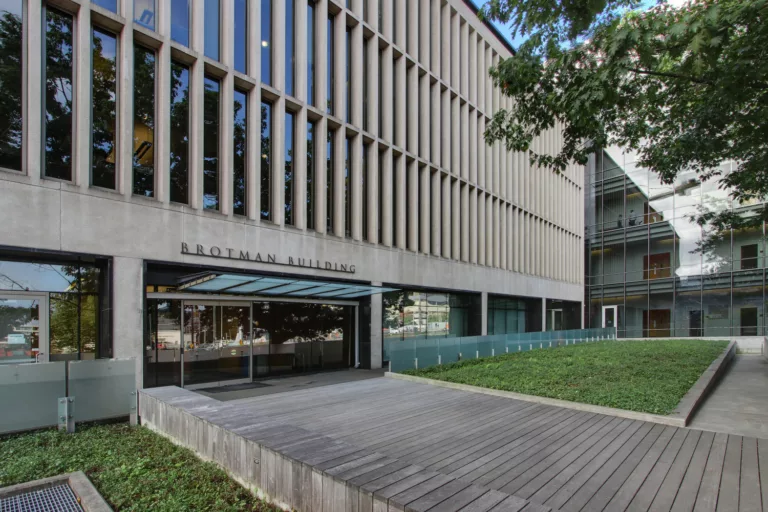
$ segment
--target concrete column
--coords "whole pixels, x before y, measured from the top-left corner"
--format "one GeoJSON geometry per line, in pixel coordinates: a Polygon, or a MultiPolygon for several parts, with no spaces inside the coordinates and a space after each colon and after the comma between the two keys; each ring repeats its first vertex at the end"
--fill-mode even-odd
{"type": "Polygon", "coordinates": [[[381,91],[378,92],[381,94],[381,109],[379,113],[381,117],[381,130],[380,137],[388,141],[393,141],[393,111],[394,107],[393,102],[392,92],[394,85],[394,66],[392,45],[385,48],[381,57],[382,61],[380,66],[381,72],[381,91]]]}
{"type": "Polygon", "coordinates": [[[350,149],[351,175],[350,179],[351,209],[352,238],[355,240],[362,240],[363,226],[362,220],[363,204],[363,196],[364,192],[363,185],[363,173],[362,164],[364,147],[362,142],[362,135],[359,134],[351,139],[350,149]]]}
{"type": "Polygon", "coordinates": [[[485,336],[488,335],[488,327],[487,329],[488,321],[488,293],[484,291],[485,292],[481,292],[481,336],[485,336]]]}
{"type": "Polygon", "coordinates": [[[403,154],[396,158],[393,166],[393,170],[396,174],[395,184],[397,192],[393,194],[393,207],[395,211],[394,217],[397,224],[393,228],[395,232],[394,240],[398,249],[406,249],[408,244],[406,226],[407,220],[405,215],[406,207],[405,209],[406,201],[410,200],[406,194],[407,174],[406,158],[403,154]]]}
{"type": "Polygon", "coordinates": [[[419,62],[418,33],[418,14],[419,2],[408,0],[405,7],[408,11],[407,16],[407,25],[406,29],[408,32],[408,41],[407,52],[415,61],[419,62]]]}
{"type": "MultiPolygon", "coordinates": [[[[38,182],[43,172],[42,150],[43,146],[43,102],[38,98],[42,98],[43,84],[41,78],[41,71],[44,65],[42,57],[42,52],[46,39],[42,22],[36,23],[23,23],[23,28],[26,46],[23,54],[24,64],[23,68],[25,89],[26,95],[22,94],[23,107],[25,114],[22,120],[23,139],[22,148],[22,170],[29,176],[32,183],[38,182]]],[[[42,20],[42,2],[27,2],[27,18],[31,20],[42,20]]]]}
{"type": "Polygon", "coordinates": [[[428,28],[427,32],[432,39],[431,44],[432,56],[431,54],[430,68],[437,76],[441,76],[441,48],[442,35],[443,29],[441,7],[441,0],[431,0],[431,18],[428,22],[428,28]]]}
{"type": "Polygon", "coordinates": [[[486,265],[487,261],[486,257],[487,251],[487,245],[486,240],[487,236],[487,221],[488,219],[486,213],[487,206],[486,195],[484,192],[478,191],[477,206],[477,216],[478,222],[477,226],[478,238],[478,246],[477,263],[481,265],[486,265]]]}
{"type": "Polygon", "coordinates": [[[304,230],[313,228],[315,226],[306,226],[306,210],[307,206],[306,202],[307,192],[307,136],[308,126],[307,109],[304,108],[294,114],[293,147],[292,159],[293,171],[293,224],[296,228],[304,230]]]}
{"type": "Polygon", "coordinates": [[[441,167],[448,169],[451,174],[458,176],[460,170],[455,167],[456,162],[452,161],[452,120],[450,91],[447,90],[443,91],[441,86],[440,98],[441,106],[438,114],[441,119],[441,124],[434,127],[439,130],[440,144],[441,167]]]}
{"type": "MultiPolygon", "coordinates": [[[[378,369],[382,367],[383,351],[383,333],[382,329],[383,309],[383,299],[382,294],[378,293],[371,296],[370,319],[370,333],[371,337],[370,344],[370,357],[371,355],[370,366],[371,369],[378,369]]],[[[381,282],[372,282],[371,286],[381,286],[381,282]]]]}
{"type": "Polygon", "coordinates": [[[469,154],[463,159],[467,161],[468,170],[467,179],[472,183],[477,183],[478,150],[477,149],[478,145],[483,143],[482,137],[478,137],[478,122],[477,109],[468,114],[467,126],[464,128],[468,132],[467,151],[463,152],[469,154]]]}
{"type": "Polygon", "coordinates": [[[506,204],[500,201],[495,212],[499,234],[499,250],[500,254],[499,258],[498,267],[505,270],[508,268],[507,263],[507,208],[506,204]]]}
{"type": "Polygon", "coordinates": [[[418,155],[425,160],[430,161],[431,132],[430,127],[431,111],[430,78],[429,74],[418,78],[419,90],[419,105],[418,148],[418,155]]]}
{"type": "Polygon", "coordinates": [[[143,387],[143,342],[143,261],[135,258],[115,257],[113,261],[113,312],[113,354],[115,358],[136,357],[136,384],[138,388],[143,387]]]}
{"type": "MultiPolygon", "coordinates": [[[[227,73],[221,81],[220,93],[219,136],[219,194],[220,210],[222,214],[233,217],[233,169],[234,149],[233,145],[234,101],[234,73],[227,73]]],[[[221,37],[221,63],[229,68],[234,70],[234,37],[221,37]]],[[[222,27],[234,26],[234,2],[222,2],[221,13],[222,27]]]]}
{"type": "Polygon", "coordinates": [[[73,36],[73,84],[74,96],[72,118],[73,116],[72,159],[72,180],[85,194],[90,186],[91,178],[91,166],[90,162],[92,121],[92,44],[91,15],[90,8],[80,8],[74,19],[73,36]]]}
{"type": "MultiPolygon", "coordinates": [[[[440,75],[444,82],[450,84],[451,68],[451,13],[452,7],[448,4],[442,4],[442,0],[438,0],[438,5],[442,5],[440,15],[442,20],[440,24],[441,28],[440,36],[441,60],[441,71],[440,75]]],[[[447,167],[444,161],[443,167],[447,167]]]]}
{"type": "Polygon", "coordinates": [[[469,88],[469,75],[471,74],[469,71],[469,24],[466,22],[460,23],[460,51],[459,56],[460,62],[459,66],[460,74],[460,87],[457,87],[465,98],[468,96],[469,88]]]}
{"type": "Polygon", "coordinates": [[[468,98],[472,104],[476,105],[477,101],[477,82],[479,77],[476,70],[478,39],[477,31],[471,30],[469,34],[469,43],[467,65],[467,73],[469,80],[468,98]]]}
{"type": "Polygon", "coordinates": [[[489,79],[487,67],[485,65],[485,59],[486,45],[484,40],[480,40],[476,51],[477,59],[477,67],[476,71],[478,79],[477,92],[477,108],[481,110],[482,114],[487,112],[485,102],[485,93],[489,79]]]}
{"type": "Polygon", "coordinates": [[[128,201],[132,195],[133,183],[133,134],[134,88],[133,69],[134,65],[133,38],[133,13],[129,11],[129,6],[123,2],[120,11],[125,20],[125,27],[118,39],[117,84],[117,123],[118,129],[117,138],[116,189],[128,201]]]}
{"type": "MultiPolygon", "coordinates": [[[[247,151],[246,170],[247,176],[246,185],[246,213],[249,220],[260,222],[261,198],[261,93],[260,87],[256,86],[247,95],[248,106],[247,117],[247,151]]],[[[260,29],[261,8],[251,8],[247,10],[249,36],[247,42],[248,47],[247,60],[247,68],[249,75],[260,81],[261,65],[261,33],[260,29]]]]}
{"type": "Polygon", "coordinates": [[[547,318],[546,317],[547,312],[546,305],[546,298],[542,298],[542,325],[541,330],[542,332],[546,331],[547,318]]]}
{"type": "Polygon", "coordinates": [[[460,73],[460,51],[461,47],[460,28],[460,15],[454,11],[451,13],[450,30],[450,47],[451,63],[450,84],[455,91],[460,91],[460,84],[461,80],[460,73]]]}
{"type": "Polygon", "coordinates": [[[373,143],[363,147],[367,151],[368,173],[365,184],[366,188],[364,191],[368,198],[367,202],[368,210],[367,218],[368,222],[366,227],[367,231],[367,239],[370,243],[377,244],[380,242],[379,237],[379,227],[381,220],[379,217],[379,200],[380,194],[378,194],[379,188],[381,182],[379,178],[379,153],[377,144],[373,143]]]}
{"type": "MultiPolygon", "coordinates": [[[[419,61],[426,70],[430,69],[431,56],[430,51],[430,32],[431,20],[429,19],[430,11],[430,0],[421,0],[423,1],[413,3],[418,3],[420,11],[418,21],[417,34],[417,42],[419,38],[418,34],[421,33],[421,43],[419,49],[419,61]]],[[[426,82],[429,82],[428,77],[426,82]]]]}
{"type": "Polygon", "coordinates": [[[407,138],[407,151],[415,155],[419,155],[419,83],[418,74],[419,68],[416,66],[411,66],[407,71],[407,97],[408,111],[404,120],[408,123],[407,138]]]}
{"type": "Polygon", "coordinates": [[[439,171],[433,172],[427,167],[427,171],[431,173],[431,230],[431,254],[438,256],[442,255],[442,249],[441,245],[442,239],[443,220],[442,211],[442,198],[443,192],[442,173],[439,171]]]}
{"type": "Polygon", "coordinates": [[[438,167],[447,168],[441,161],[442,152],[441,147],[442,120],[441,115],[442,107],[441,86],[438,82],[430,86],[431,122],[431,126],[426,127],[431,138],[430,142],[431,146],[430,154],[433,161],[438,167]]]}
{"type": "Polygon", "coordinates": [[[382,164],[379,169],[381,176],[380,182],[382,190],[380,195],[382,200],[381,209],[381,213],[382,217],[379,221],[382,227],[381,232],[382,238],[381,242],[386,246],[391,248],[394,244],[393,229],[393,214],[395,206],[395,198],[396,190],[393,189],[393,174],[394,170],[392,149],[388,148],[383,152],[382,159],[382,164]]]}
{"type": "Polygon", "coordinates": [[[395,74],[395,82],[394,87],[396,92],[395,97],[396,105],[395,112],[393,140],[394,144],[405,150],[407,145],[406,138],[406,122],[408,122],[406,118],[406,96],[407,92],[406,83],[406,58],[400,57],[394,64],[396,69],[395,74]]]}
{"type": "Polygon", "coordinates": [[[314,76],[315,78],[314,83],[315,97],[309,102],[313,104],[322,112],[326,112],[328,95],[327,86],[328,74],[327,70],[328,66],[328,47],[327,43],[328,39],[327,29],[328,21],[328,0],[316,0],[314,6],[314,14],[315,18],[314,29],[314,76]]]}

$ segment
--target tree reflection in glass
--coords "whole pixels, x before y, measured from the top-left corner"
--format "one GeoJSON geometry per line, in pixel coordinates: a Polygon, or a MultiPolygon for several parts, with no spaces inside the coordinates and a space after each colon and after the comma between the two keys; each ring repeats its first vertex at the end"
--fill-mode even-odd
{"type": "Polygon", "coordinates": [[[286,225],[290,225],[294,224],[293,207],[294,183],[293,184],[294,170],[294,138],[295,133],[294,126],[294,121],[295,117],[293,113],[287,111],[285,122],[285,159],[284,172],[285,192],[284,199],[285,203],[284,211],[285,217],[284,221],[286,225]]]}
{"type": "Polygon", "coordinates": [[[0,97],[0,168],[16,170],[21,170],[22,150],[22,6],[22,0],[5,0],[0,3],[0,89],[2,93],[0,97]]]}
{"type": "Polygon", "coordinates": [[[189,69],[185,66],[176,62],[171,62],[171,102],[170,159],[170,201],[186,204],[188,200],[188,171],[189,149],[189,69]]]}
{"type": "Polygon", "coordinates": [[[270,203],[271,199],[271,161],[272,105],[268,103],[262,102],[261,109],[261,166],[260,175],[261,195],[260,199],[261,207],[261,219],[270,220],[271,216],[271,207],[270,203]]]}
{"type": "Polygon", "coordinates": [[[92,42],[92,185],[115,190],[116,184],[115,180],[116,144],[115,130],[116,124],[116,63],[117,41],[115,36],[94,28],[92,42]]]}
{"type": "Polygon", "coordinates": [[[155,52],[137,45],[134,49],[134,115],[133,138],[133,194],[149,197],[154,197],[154,172],[155,124],[155,52]]]}
{"type": "Polygon", "coordinates": [[[73,92],[72,87],[73,59],[72,32],[73,22],[72,17],[47,7],[46,15],[45,88],[45,176],[70,181],[72,177],[71,161],[72,155],[72,106],[73,92]]]}
{"type": "Polygon", "coordinates": [[[220,82],[213,78],[206,76],[204,80],[204,115],[203,124],[204,130],[203,134],[204,140],[203,171],[203,205],[204,209],[219,210],[219,122],[220,82]]]}
{"type": "Polygon", "coordinates": [[[246,160],[247,136],[247,94],[236,89],[234,92],[234,103],[233,164],[233,212],[237,215],[246,215],[247,187],[246,160]]]}

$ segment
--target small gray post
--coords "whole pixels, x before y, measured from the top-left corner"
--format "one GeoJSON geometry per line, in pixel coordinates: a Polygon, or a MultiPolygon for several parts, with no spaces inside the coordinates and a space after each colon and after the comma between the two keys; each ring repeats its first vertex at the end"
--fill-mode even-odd
{"type": "Polygon", "coordinates": [[[458,359],[459,361],[462,360],[462,354],[460,351],[458,354],[458,359]]]}
{"type": "MultiPolygon", "coordinates": [[[[540,349],[544,348],[543,347],[543,342],[540,342],[540,349]]],[[[551,344],[550,345],[551,347],[551,344]]]]}
{"type": "Polygon", "coordinates": [[[415,369],[419,370],[418,369],[418,358],[415,358],[414,361],[415,369]]]}
{"type": "Polygon", "coordinates": [[[479,350],[476,350],[476,359],[479,358],[479,350]]]}
{"type": "Polygon", "coordinates": [[[68,433],[75,433],[74,410],[74,397],[63,397],[58,400],[58,430],[67,432],[68,433]]]}
{"type": "Polygon", "coordinates": [[[492,348],[492,357],[495,356],[495,348],[492,348]]]}
{"type": "Polygon", "coordinates": [[[130,406],[129,421],[130,425],[134,426],[138,424],[137,403],[137,391],[135,390],[130,392],[130,406]]]}
{"type": "Polygon", "coordinates": [[[442,363],[441,354],[438,354],[438,365],[442,365],[442,363]]]}
{"type": "Polygon", "coordinates": [[[518,351],[521,351],[521,346],[522,345],[518,344],[518,351]]]}
{"type": "Polygon", "coordinates": [[[529,345],[529,350],[532,350],[532,346],[533,346],[531,342],[529,345]]]}
{"type": "Polygon", "coordinates": [[[552,341],[550,341],[549,344],[549,348],[553,347],[552,346],[552,341]]]}
{"type": "Polygon", "coordinates": [[[388,372],[391,373],[392,373],[392,361],[390,361],[392,360],[388,361],[388,372]]]}
{"type": "Polygon", "coordinates": [[[507,346],[505,346],[505,353],[509,353],[509,347],[507,346]]]}

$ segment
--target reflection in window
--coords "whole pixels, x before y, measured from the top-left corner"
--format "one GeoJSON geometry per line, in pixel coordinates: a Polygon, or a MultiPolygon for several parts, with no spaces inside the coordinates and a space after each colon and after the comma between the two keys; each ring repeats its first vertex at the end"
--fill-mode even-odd
{"type": "Polygon", "coordinates": [[[248,55],[247,48],[248,44],[247,31],[247,26],[248,4],[247,0],[234,0],[235,17],[234,18],[234,66],[235,70],[241,73],[247,73],[247,61],[248,55]]]}
{"type": "Polygon", "coordinates": [[[72,17],[50,8],[46,8],[45,97],[45,176],[65,180],[72,180],[71,160],[72,156],[72,109],[73,91],[72,84],[73,62],[73,37],[72,33],[73,23],[72,17]]]}
{"type": "Polygon", "coordinates": [[[345,237],[351,237],[351,205],[350,182],[352,169],[351,168],[351,145],[352,143],[350,138],[345,138],[345,153],[344,182],[344,204],[345,226],[345,237]]]}
{"type": "Polygon", "coordinates": [[[220,9],[219,0],[204,0],[204,24],[204,52],[205,56],[215,60],[219,60],[220,32],[220,9]]]}
{"type": "Polygon", "coordinates": [[[234,104],[233,163],[233,212],[237,215],[246,215],[247,189],[246,153],[247,145],[247,93],[239,90],[235,89],[234,94],[234,104]]]}
{"type": "Polygon", "coordinates": [[[94,28],[92,39],[92,180],[93,186],[116,189],[116,176],[115,172],[116,154],[116,65],[117,40],[115,36],[94,28]]]}
{"type": "Polygon", "coordinates": [[[134,0],[134,22],[150,30],[155,30],[155,15],[156,11],[155,0],[134,0]]]}
{"type": "Polygon", "coordinates": [[[50,314],[49,319],[50,351],[50,361],[56,361],[94,359],[98,357],[97,351],[98,345],[98,296],[94,294],[62,293],[52,293],[49,297],[50,314]]]}
{"type": "Polygon", "coordinates": [[[410,290],[402,290],[383,294],[382,326],[384,338],[392,341],[422,339],[436,337],[454,337],[479,335],[480,329],[480,295],[433,293],[410,290]]]}
{"type": "Polygon", "coordinates": [[[351,52],[352,36],[351,27],[346,27],[346,74],[345,95],[346,103],[345,120],[350,123],[351,115],[351,90],[352,68],[351,70],[352,62],[352,56],[351,52]]]}
{"type": "Polygon", "coordinates": [[[261,110],[261,168],[260,172],[261,176],[260,180],[261,190],[261,219],[267,220],[271,220],[271,207],[270,203],[271,199],[271,156],[272,147],[271,143],[272,129],[272,105],[262,101],[261,110]]]}
{"type": "Polygon", "coordinates": [[[314,166],[315,162],[314,154],[315,150],[314,146],[315,126],[312,122],[307,124],[307,158],[306,181],[306,229],[315,229],[314,216],[314,208],[315,204],[314,200],[315,174],[314,166]]]}
{"type": "Polygon", "coordinates": [[[310,105],[315,105],[315,89],[314,84],[315,76],[315,51],[314,36],[315,12],[314,8],[315,4],[314,0],[308,0],[307,17],[307,100],[310,105]]]}
{"type": "Polygon", "coordinates": [[[362,240],[369,240],[368,231],[368,196],[367,189],[369,176],[368,153],[370,145],[364,145],[363,149],[362,160],[361,186],[362,220],[362,240]]]}
{"type": "Polygon", "coordinates": [[[261,0],[261,45],[262,49],[261,54],[261,82],[271,85],[272,82],[271,77],[272,68],[271,55],[272,42],[271,37],[272,32],[271,27],[271,13],[272,9],[271,0],[261,0]]]}
{"type": "Polygon", "coordinates": [[[289,225],[293,225],[295,220],[293,215],[294,183],[294,164],[295,116],[292,112],[286,112],[285,125],[285,164],[284,168],[285,184],[285,224],[289,225]]]}
{"type": "Polygon", "coordinates": [[[144,345],[145,349],[144,386],[148,387],[172,385],[181,385],[181,367],[180,363],[181,355],[181,300],[169,300],[147,299],[145,326],[147,326],[144,345]]]}
{"type": "Polygon", "coordinates": [[[286,0],[286,18],[285,55],[286,75],[285,92],[291,96],[295,95],[294,90],[295,62],[295,9],[295,0],[286,0]]]}
{"type": "Polygon", "coordinates": [[[203,207],[206,209],[219,210],[219,114],[220,92],[220,82],[216,79],[206,76],[204,80],[204,104],[203,135],[204,140],[203,159],[203,207]]]}
{"type": "Polygon", "coordinates": [[[362,58],[363,64],[363,130],[370,131],[369,122],[369,115],[368,100],[369,92],[368,63],[368,49],[367,51],[368,41],[364,41],[364,45],[362,58]]]}
{"type": "Polygon", "coordinates": [[[326,227],[327,233],[333,233],[333,206],[334,202],[333,191],[333,183],[334,173],[333,169],[334,141],[333,132],[329,130],[327,131],[326,154],[327,159],[326,168],[326,219],[327,223],[326,227]]]}
{"type": "Polygon", "coordinates": [[[189,46],[190,38],[190,9],[189,0],[171,0],[171,39],[185,46],[189,46]]]}
{"type": "Polygon", "coordinates": [[[327,66],[326,75],[327,79],[326,90],[326,110],[329,115],[334,113],[333,97],[334,95],[334,49],[334,20],[333,16],[329,16],[327,22],[327,66]]]}
{"type": "Polygon", "coordinates": [[[117,0],[91,0],[91,3],[104,8],[112,12],[117,12],[117,0]]]}
{"type": "Polygon", "coordinates": [[[21,171],[22,153],[22,61],[23,57],[22,46],[22,0],[5,0],[0,3],[0,70],[2,70],[2,99],[0,103],[0,134],[0,168],[16,170],[21,171]]]}
{"type": "Polygon", "coordinates": [[[135,44],[134,49],[134,114],[133,137],[133,193],[148,197],[154,197],[155,100],[155,52],[135,44]]]}
{"type": "Polygon", "coordinates": [[[186,204],[188,200],[189,120],[189,70],[186,66],[172,61],[171,66],[171,107],[170,118],[171,122],[170,139],[170,201],[186,204]]]}

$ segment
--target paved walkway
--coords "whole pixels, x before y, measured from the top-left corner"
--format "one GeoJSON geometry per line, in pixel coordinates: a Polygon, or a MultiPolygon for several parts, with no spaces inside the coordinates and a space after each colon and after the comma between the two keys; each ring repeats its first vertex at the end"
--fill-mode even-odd
{"type": "MultiPolygon", "coordinates": [[[[768,362],[759,355],[736,355],[722,379],[697,412],[690,425],[693,428],[768,439],[768,362]]],[[[760,470],[768,472],[767,467],[760,470]]]]}
{"type": "Polygon", "coordinates": [[[263,439],[286,456],[313,460],[312,450],[326,455],[330,444],[338,444],[336,459],[325,460],[319,469],[350,484],[368,485],[376,499],[412,510],[504,510],[538,512],[550,510],[577,511],[721,511],[768,512],[768,440],[666,426],[391,379],[380,378],[225,402],[194,399],[189,391],[169,387],[142,391],[225,429],[263,439]]]}

